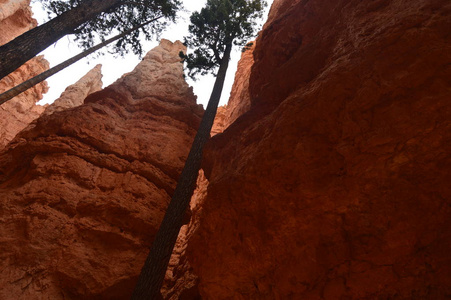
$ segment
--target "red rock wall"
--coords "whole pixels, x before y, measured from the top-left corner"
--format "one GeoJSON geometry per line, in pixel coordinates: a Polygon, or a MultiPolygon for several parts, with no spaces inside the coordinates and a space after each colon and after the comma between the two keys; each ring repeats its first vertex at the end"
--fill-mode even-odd
{"type": "Polygon", "coordinates": [[[178,54],[185,47],[179,42],[173,43],[163,40],[160,46],[151,51],[135,69],[108,88],[88,96],[83,105],[42,116],[32,126],[18,135],[0,155],[0,271],[0,299],[127,299],[130,295],[171,196],[192,142],[203,110],[197,105],[192,90],[184,81],[182,67],[178,54]]]}
{"type": "Polygon", "coordinates": [[[451,230],[451,223],[451,112],[450,105],[451,51],[451,4],[445,0],[381,0],[377,1],[275,0],[269,20],[257,41],[250,81],[251,109],[223,133],[214,137],[205,151],[204,167],[209,183],[205,203],[202,208],[201,225],[188,244],[188,258],[199,280],[200,295],[206,299],[445,299],[451,295],[451,230]]]}

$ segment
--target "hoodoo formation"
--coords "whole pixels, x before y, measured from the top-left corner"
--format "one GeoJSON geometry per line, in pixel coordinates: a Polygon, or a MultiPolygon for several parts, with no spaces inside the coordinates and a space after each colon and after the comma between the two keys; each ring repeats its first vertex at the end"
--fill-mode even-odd
{"type": "MultiPolygon", "coordinates": [[[[201,174],[161,291],[163,299],[445,299],[451,297],[451,50],[451,3],[447,0],[274,0],[268,19],[252,48],[243,53],[228,106],[220,108],[212,138],[205,149],[201,174]]],[[[90,95],[71,93],[69,104],[41,116],[30,126],[18,134],[0,153],[0,299],[128,299],[179,176],[203,112],[184,78],[178,52],[186,50],[180,42],[161,41],[133,71],[106,88],[90,95]]]]}
{"type": "Polygon", "coordinates": [[[182,66],[178,54],[186,49],[180,42],[172,43],[164,39],[159,46],[148,53],[141,63],[132,71],[107,88],[90,95],[81,106],[54,112],[39,118],[32,127],[20,133],[0,155],[0,233],[0,250],[1,256],[0,299],[126,299],[130,295],[151,243],[169,201],[203,112],[196,102],[192,90],[184,81],[182,66]]]}

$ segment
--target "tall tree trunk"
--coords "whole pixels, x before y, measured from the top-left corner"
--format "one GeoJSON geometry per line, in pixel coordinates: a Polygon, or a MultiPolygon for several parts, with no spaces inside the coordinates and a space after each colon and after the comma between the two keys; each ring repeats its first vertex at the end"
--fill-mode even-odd
{"type": "Polygon", "coordinates": [[[173,249],[183,222],[184,215],[188,207],[192,195],[194,191],[198,174],[201,164],[203,148],[210,137],[210,131],[212,127],[221,95],[229,62],[232,44],[227,44],[223,57],[208,104],[184,167],[176,187],[175,191],[151,248],[150,253],[145,262],[140,275],[131,300],[152,299],[158,299],[160,297],[160,290],[173,249]]]}
{"type": "Polygon", "coordinates": [[[0,80],[14,71],[26,62],[67,34],[71,34],[77,27],[93,18],[102,12],[107,11],[120,5],[123,0],[86,0],[76,7],[58,16],[46,23],[32,29],[19,36],[6,44],[0,47],[0,80]]]}
{"type": "Polygon", "coordinates": [[[67,67],[92,53],[113,42],[148,24],[157,20],[163,16],[159,16],[142,24],[136,26],[99,44],[69,59],[42,73],[36,76],[1,94],[0,95],[0,105],[37,84],[43,81],[67,67]]]}

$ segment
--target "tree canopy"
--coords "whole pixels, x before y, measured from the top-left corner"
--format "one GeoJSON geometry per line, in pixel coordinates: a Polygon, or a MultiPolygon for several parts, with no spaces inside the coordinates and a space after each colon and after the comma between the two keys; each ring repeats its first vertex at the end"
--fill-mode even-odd
{"type": "MultiPolygon", "coordinates": [[[[123,37],[110,47],[110,51],[122,56],[129,51],[141,56],[143,52],[141,41],[142,36],[148,40],[160,34],[168,23],[168,21],[175,21],[177,11],[182,7],[181,0],[132,0],[134,1],[120,0],[118,5],[98,15],[74,29],[75,40],[85,50],[90,48],[99,42],[104,40],[113,33],[120,33],[144,23],[149,20],[162,16],[158,22],[153,22],[130,34],[123,37]]],[[[40,2],[51,18],[60,15],[91,0],[34,0],[40,2]]]]}
{"type": "Polygon", "coordinates": [[[204,75],[210,73],[215,74],[216,70],[220,65],[225,51],[228,44],[233,45],[244,46],[248,40],[254,37],[257,29],[257,22],[262,16],[264,7],[267,5],[264,0],[208,0],[205,7],[199,12],[195,12],[191,15],[189,29],[190,35],[185,38],[185,43],[189,48],[194,48],[194,52],[186,56],[187,67],[189,70],[189,76],[194,77],[199,74],[204,75]]]}
{"type": "MultiPolygon", "coordinates": [[[[104,41],[109,34],[119,34],[124,31],[162,16],[167,20],[175,21],[175,15],[181,4],[180,0],[34,0],[43,3],[50,13],[57,14],[51,20],[26,32],[0,47],[0,79],[8,75],[29,60],[64,36],[70,34],[75,34],[78,41],[86,50],[100,41],[104,41]]],[[[135,53],[141,54],[140,32],[138,31],[130,35],[125,36],[114,45],[113,49],[116,53],[123,54],[130,49],[135,53]]],[[[142,28],[145,37],[149,38],[154,34],[159,32],[167,24],[159,18],[159,22],[154,22],[142,28]]]]}

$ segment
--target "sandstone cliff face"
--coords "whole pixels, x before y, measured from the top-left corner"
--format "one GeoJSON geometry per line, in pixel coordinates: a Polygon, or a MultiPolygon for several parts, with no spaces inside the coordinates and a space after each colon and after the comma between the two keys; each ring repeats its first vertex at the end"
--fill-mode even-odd
{"type": "Polygon", "coordinates": [[[70,108],[76,107],[82,105],[85,98],[89,95],[93,93],[101,90],[103,84],[102,81],[101,65],[99,64],[92,69],[85,75],[75,83],[66,88],[59,98],[54,101],[50,106],[48,106],[44,112],[44,114],[50,114],[56,111],[61,111],[70,108]]]}
{"type": "Polygon", "coordinates": [[[425,1],[415,0],[371,1],[275,0],[269,20],[257,41],[249,86],[251,109],[222,134],[215,136],[206,149],[204,167],[209,183],[205,202],[202,208],[201,225],[188,244],[188,259],[199,279],[200,295],[207,299],[444,299],[451,294],[450,256],[451,142],[450,78],[451,8],[448,0],[425,1]]]}
{"type": "MultiPolygon", "coordinates": [[[[42,98],[42,94],[47,92],[48,87],[46,82],[43,82],[21,94],[0,106],[0,150],[10,141],[23,129],[40,115],[45,109],[42,107],[34,104],[42,98]]],[[[24,32],[36,26],[37,22],[33,19],[30,6],[30,0],[21,0],[17,1],[7,0],[2,0],[0,3],[0,46],[8,42],[24,32]]],[[[0,82],[0,94],[27,80],[41,73],[49,68],[49,64],[41,55],[29,61],[17,70],[4,78],[0,82]]]]}
{"type": "Polygon", "coordinates": [[[249,87],[249,82],[251,70],[254,62],[254,57],[253,53],[256,44],[255,40],[250,47],[245,51],[242,54],[240,61],[239,61],[236,73],[229,100],[227,104],[227,110],[225,114],[226,121],[224,121],[224,129],[229,126],[239,117],[249,110],[251,104],[250,100],[249,87]]]}
{"type": "Polygon", "coordinates": [[[134,70],[104,90],[90,95],[83,105],[40,117],[33,126],[19,134],[0,155],[0,269],[0,299],[125,299],[129,297],[179,176],[201,117],[203,109],[195,103],[195,97],[183,78],[182,66],[177,55],[185,47],[179,42],[174,43],[164,40],[159,47],[152,50],[134,70]]]}

